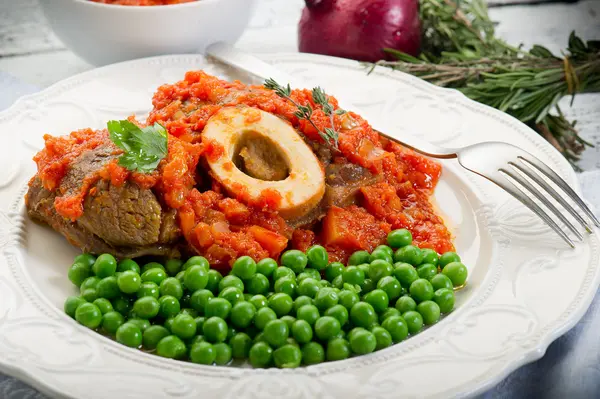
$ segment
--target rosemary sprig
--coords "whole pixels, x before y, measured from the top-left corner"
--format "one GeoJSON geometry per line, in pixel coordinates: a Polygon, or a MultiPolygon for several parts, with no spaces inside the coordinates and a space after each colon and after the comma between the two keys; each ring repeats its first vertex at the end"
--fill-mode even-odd
{"type": "Polygon", "coordinates": [[[423,24],[424,48],[421,56],[415,57],[392,50],[388,50],[398,61],[380,61],[378,65],[394,68],[414,75],[440,86],[458,89],[471,99],[507,112],[536,130],[559,150],[572,163],[577,161],[582,150],[589,145],[578,134],[574,123],[568,121],[556,104],[564,96],[584,92],[600,92],[600,41],[584,42],[573,33],[569,39],[569,46],[560,58],[547,49],[537,45],[528,51],[510,45],[495,36],[494,22],[490,20],[485,0],[420,0],[420,16],[423,24]]]}
{"type": "Polygon", "coordinates": [[[322,88],[317,87],[312,90],[312,96],[314,103],[320,105],[325,115],[330,117],[331,127],[320,130],[312,120],[313,110],[311,104],[301,105],[291,98],[291,88],[289,84],[282,86],[273,79],[270,78],[265,80],[264,87],[275,92],[280,97],[284,98],[297,107],[297,111],[293,114],[300,119],[307,120],[317,131],[326,144],[335,150],[339,150],[338,146],[339,132],[335,130],[334,114],[340,115],[346,112],[342,109],[334,110],[333,106],[329,103],[328,97],[322,88]]]}

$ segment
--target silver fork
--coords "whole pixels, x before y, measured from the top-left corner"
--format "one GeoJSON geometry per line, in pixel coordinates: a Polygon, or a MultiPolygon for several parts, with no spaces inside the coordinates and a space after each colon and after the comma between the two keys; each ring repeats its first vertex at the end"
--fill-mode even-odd
{"type": "MultiPolygon", "coordinates": [[[[573,240],[523,189],[539,201],[572,232],[579,241],[583,241],[583,236],[573,224],[547,197],[549,195],[563,207],[588,233],[593,234],[592,227],[565,198],[541,176],[545,176],[564,192],[592,222],[595,226],[600,227],[600,222],[573,189],[553,170],[533,155],[511,144],[500,142],[484,142],[461,148],[444,148],[403,133],[401,137],[394,135],[382,126],[376,126],[372,123],[378,118],[371,118],[364,112],[338,98],[341,107],[359,114],[371,123],[373,128],[385,137],[426,156],[444,159],[456,159],[465,168],[491,181],[506,191],[535,213],[559,235],[571,247],[575,247],[573,240]],[[536,184],[531,184],[525,176],[536,184]]],[[[297,88],[310,87],[259,59],[243,52],[230,45],[223,43],[215,43],[207,48],[206,54],[225,64],[265,80],[271,78],[283,85],[288,84],[297,88]]]]}

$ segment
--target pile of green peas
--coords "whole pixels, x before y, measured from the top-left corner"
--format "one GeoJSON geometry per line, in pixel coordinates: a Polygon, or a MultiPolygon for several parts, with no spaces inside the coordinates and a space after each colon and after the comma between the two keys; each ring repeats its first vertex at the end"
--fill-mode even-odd
{"type": "Polygon", "coordinates": [[[247,255],[234,261],[230,274],[225,276],[211,267],[203,256],[194,256],[186,261],[171,259],[164,263],[150,262],[140,267],[136,261],[129,259],[118,261],[110,254],[77,256],[68,273],[69,280],[79,288],[81,295],[68,297],[63,307],[66,313],[84,326],[115,338],[120,344],[153,352],[159,356],[202,364],[228,365],[233,359],[248,361],[255,368],[271,367],[288,368],[346,359],[351,356],[367,354],[387,347],[421,331],[423,327],[438,322],[441,315],[452,311],[455,303],[454,290],[466,284],[468,270],[455,252],[441,254],[413,246],[411,233],[404,228],[389,232],[386,245],[380,245],[371,252],[357,251],[350,256],[347,265],[331,261],[324,247],[315,244],[305,252],[290,249],[281,255],[280,264],[269,258],[256,262],[247,255]]]}

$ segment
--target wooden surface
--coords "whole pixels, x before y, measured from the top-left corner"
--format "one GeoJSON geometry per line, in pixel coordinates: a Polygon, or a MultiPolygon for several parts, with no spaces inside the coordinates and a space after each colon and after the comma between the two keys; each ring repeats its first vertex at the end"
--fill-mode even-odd
{"type": "MultiPolygon", "coordinates": [[[[37,0],[0,0],[0,69],[28,83],[41,87],[46,87],[60,80],[93,68],[64,47],[46,25],[37,0]]],[[[498,24],[497,33],[511,44],[524,43],[525,47],[540,43],[558,54],[566,46],[569,33],[574,30],[584,39],[600,39],[600,0],[584,0],[576,3],[548,3],[540,5],[527,5],[496,7],[490,8],[490,15],[498,24]]],[[[258,0],[258,8],[248,29],[238,43],[241,48],[256,53],[297,51],[296,27],[304,0],[258,0]]],[[[578,97],[574,108],[568,107],[568,98],[563,101],[565,111],[578,119],[581,132],[586,139],[598,144],[598,148],[585,150],[581,165],[584,169],[600,169],[600,94],[578,97]]],[[[508,3],[524,0],[490,0],[493,4],[508,3]]]]}

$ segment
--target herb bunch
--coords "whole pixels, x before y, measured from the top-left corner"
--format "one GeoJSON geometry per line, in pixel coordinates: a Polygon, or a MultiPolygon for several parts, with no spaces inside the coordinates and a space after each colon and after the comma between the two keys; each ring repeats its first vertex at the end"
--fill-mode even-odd
{"type": "Polygon", "coordinates": [[[568,47],[560,58],[541,46],[535,45],[528,51],[512,46],[495,36],[494,23],[490,20],[484,0],[420,0],[420,14],[423,25],[423,51],[418,58],[390,49],[385,50],[397,57],[397,61],[381,61],[376,64],[410,73],[439,86],[457,89],[470,98],[508,113],[535,129],[564,155],[572,163],[577,161],[582,150],[589,145],[578,134],[574,122],[568,121],[557,104],[562,97],[579,93],[600,91],[600,41],[583,41],[572,32],[568,47]]]}
{"type": "Polygon", "coordinates": [[[322,110],[330,119],[331,123],[331,127],[320,130],[311,119],[314,111],[310,103],[303,105],[299,104],[291,98],[291,88],[289,84],[282,86],[273,79],[270,78],[265,80],[264,87],[275,92],[279,97],[284,98],[295,106],[297,110],[294,114],[297,118],[308,121],[317,131],[326,144],[336,151],[339,150],[338,146],[339,132],[335,130],[334,114],[341,115],[347,112],[341,109],[335,110],[329,102],[327,95],[322,88],[318,87],[312,89],[312,98],[314,103],[321,106],[322,110]]]}
{"type": "Polygon", "coordinates": [[[119,157],[118,164],[129,170],[144,173],[149,173],[155,170],[162,159],[166,157],[168,153],[167,131],[162,125],[155,123],[154,125],[141,128],[128,120],[115,120],[107,122],[107,127],[111,141],[125,152],[119,157]]]}

